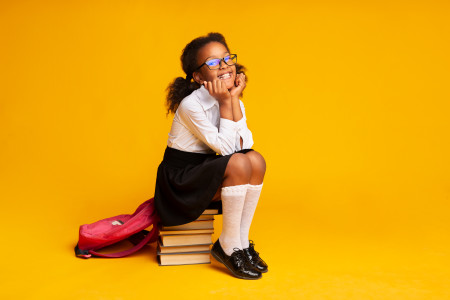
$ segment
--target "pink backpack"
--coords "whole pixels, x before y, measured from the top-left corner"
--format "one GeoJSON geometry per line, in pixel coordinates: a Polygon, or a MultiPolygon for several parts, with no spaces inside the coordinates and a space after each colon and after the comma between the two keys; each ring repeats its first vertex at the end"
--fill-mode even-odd
{"type": "Polygon", "coordinates": [[[148,243],[155,242],[158,238],[159,231],[158,228],[159,217],[157,214],[154,203],[154,198],[151,198],[140,205],[132,215],[126,214],[120,215],[97,221],[91,224],[81,225],[79,231],[79,241],[75,248],[75,256],[83,258],[88,258],[92,256],[114,258],[124,257],[136,252],[148,243]],[[107,254],[103,254],[95,251],[107,246],[126,239],[129,239],[135,246],[130,249],[116,253],[107,254]],[[153,224],[153,227],[150,231],[144,230],[153,224]]]}

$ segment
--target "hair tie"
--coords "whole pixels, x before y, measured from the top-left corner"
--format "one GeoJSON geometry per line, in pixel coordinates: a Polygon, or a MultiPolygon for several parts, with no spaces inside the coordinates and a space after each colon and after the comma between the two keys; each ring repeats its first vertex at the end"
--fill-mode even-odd
{"type": "Polygon", "coordinates": [[[185,81],[186,80],[188,82],[190,82],[192,78],[190,75],[186,75],[185,81]]]}

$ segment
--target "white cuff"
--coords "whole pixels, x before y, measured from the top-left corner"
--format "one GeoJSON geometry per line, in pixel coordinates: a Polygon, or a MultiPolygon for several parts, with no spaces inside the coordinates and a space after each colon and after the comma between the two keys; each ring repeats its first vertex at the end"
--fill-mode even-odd
{"type": "Polygon", "coordinates": [[[227,136],[230,132],[233,137],[237,129],[236,124],[237,123],[233,121],[228,119],[220,118],[220,126],[219,131],[227,136]]]}
{"type": "Polygon", "coordinates": [[[244,116],[243,118],[242,118],[238,121],[236,122],[237,130],[239,131],[243,129],[247,128],[246,119],[244,116]]]}

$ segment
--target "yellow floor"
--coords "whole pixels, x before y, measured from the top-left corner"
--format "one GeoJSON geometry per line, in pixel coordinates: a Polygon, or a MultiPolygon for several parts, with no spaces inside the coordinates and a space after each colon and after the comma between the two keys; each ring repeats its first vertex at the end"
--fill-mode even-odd
{"type": "MultiPolygon", "coordinates": [[[[365,1],[330,1],[262,0],[197,2],[191,1],[29,0],[25,1],[0,1],[0,255],[0,299],[96,299],[249,299],[450,300],[450,101],[450,21],[450,0],[421,1],[397,0],[365,1]],[[180,53],[189,41],[208,32],[221,32],[248,72],[249,81],[242,98],[257,151],[261,152],[267,161],[267,174],[250,235],[270,270],[261,280],[248,281],[235,278],[218,262],[205,265],[159,267],[153,244],[130,258],[81,260],[73,255],[80,225],[122,213],[131,213],[140,203],[154,195],[157,169],[165,148],[173,117],[165,117],[165,87],[178,76],[185,76],[180,65],[180,53]]],[[[214,240],[220,235],[221,219],[217,217],[214,240]]]]}
{"type": "MultiPolygon", "coordinates": [[[[450,299],[449,281],[450,273],[448,238],[430,235],[403,239],[393,235],[370,235],[332,230],[315,229],[301,220],[296,220],[294,213],[286,213],[284,222],[278,217],[273,217],[267,204],[254,219],[251,237],[255,242],[256,248],[269,265],[270,270],[261,280],[251,281],[237,279],[231,276],[226,268],[213,259],[212,264],[185,266],[158,266],[155,255],[157,245],[151,244],[132,257],[117,259],[79,259],[73,256],[73,247],[77,237],[77,228],[61,222],[61,227],[40,224],[33,230],[24,231],[22,236],[12,233],[4,235],[3,251],[1,283],[1,299],[153,299],[165,297],[169,299],[200,299],[212,296],[219,299],[241,299],[250,297],[278,299],[450,299]],[[28,234],[27,242],[19,241],[28,234]]],[[[218,237],[221,228],[221,216],[216,218],[214,240],[218,237]]]]}

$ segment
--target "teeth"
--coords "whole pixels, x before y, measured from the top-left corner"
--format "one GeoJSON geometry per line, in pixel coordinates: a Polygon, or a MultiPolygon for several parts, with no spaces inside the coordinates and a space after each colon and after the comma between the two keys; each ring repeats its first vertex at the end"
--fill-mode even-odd
{"type": "Polygon", "coordinates": [[[231,77],[230,73],[225,73],[227,74],[222,74],[224,75],[219,76],[219,79],[227,79],[231,77]]]}

